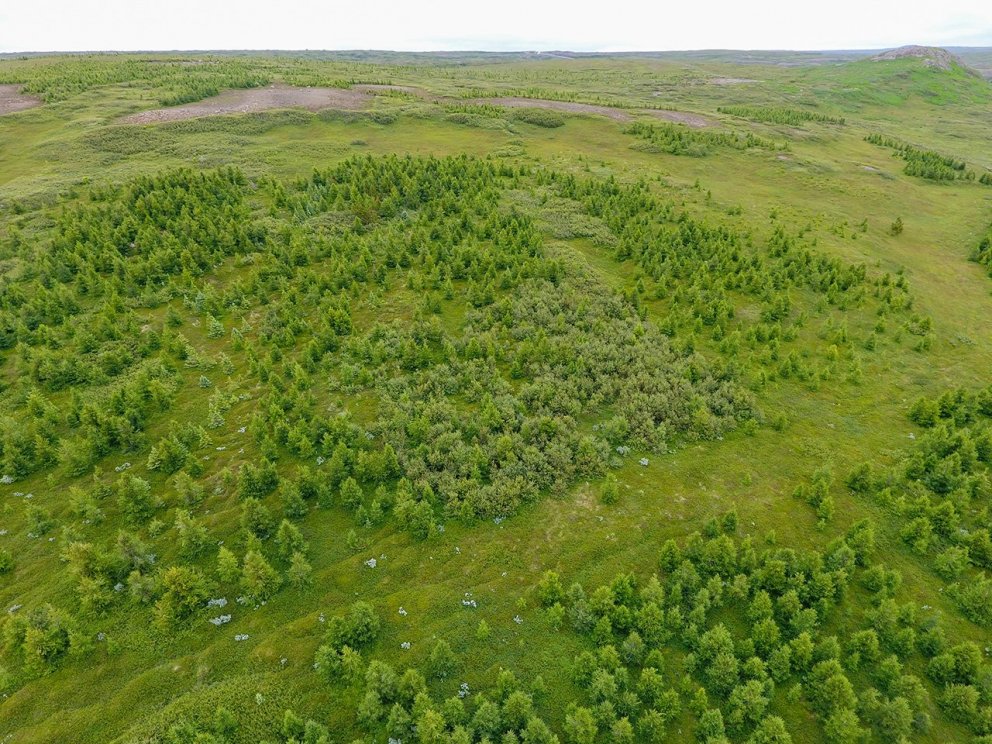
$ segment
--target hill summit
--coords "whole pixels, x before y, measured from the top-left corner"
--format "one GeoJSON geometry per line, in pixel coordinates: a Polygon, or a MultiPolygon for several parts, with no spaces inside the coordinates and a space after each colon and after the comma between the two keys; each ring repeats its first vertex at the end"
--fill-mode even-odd
{"type": "Polygon", "coordinates": [[[945,49],[939,47],[908,45],[883,52],[870,58],[873,61],[884,61],[908,58],[921,58],[927,66],[945,70],[949,70],[956,66],[968,69],[966,65],[957,57],[945,49]]]}

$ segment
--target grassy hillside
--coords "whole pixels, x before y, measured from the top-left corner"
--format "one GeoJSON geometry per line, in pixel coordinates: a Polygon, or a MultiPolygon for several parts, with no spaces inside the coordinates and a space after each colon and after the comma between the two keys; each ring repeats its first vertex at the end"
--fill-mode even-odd
{"type": "Polygon", "coordinates": [[[6,742],[721,742],[987,741],[992,732],[991,644],[992,342],[989,237],[992,220],[992,87],[963,68],[933,69],[919,60],[732,59],[724,55],[555,59],[199,55],[0,58],[0,84],[21,85],[40,105],[0,116],[0,608],[0,737],[6,742]],[[279,110],[130,125],[125,116],[269,85],[371,87],[362,110],[279,110]]]}

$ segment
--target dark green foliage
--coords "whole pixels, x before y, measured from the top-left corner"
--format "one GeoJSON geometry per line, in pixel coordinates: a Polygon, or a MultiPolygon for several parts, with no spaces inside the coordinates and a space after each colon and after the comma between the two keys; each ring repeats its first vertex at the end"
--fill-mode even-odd
{"type": "Polygon", "coordinates": [[[548,607],[561,602],[565,597],[565,592],[560,577],[556,572],[550,571],[546,571],[543,576],[537,587],[538,597],[543,606],[548,607]]]}
{"type": "Polygon", "coordinates": [[[965,162],[930,150],[918,148],[890,137],[875,133],[866,136],[865,140],[873,144],[895,150],[897,155],[907,162],[904,171],[907,175],[915,176],[934,181],[951,181],[959,179],[972,180],[976,177],[974,172],[967,170],[965,162]]]}
{"type": "MultiPolygon", "coordinates": [[[[344,209],[354,215],[356,228],[328,250],[325,285],[346,287],[393,281],[394,266],[403,265],[406,285],[419,290],[450,292],[454,301],[469,305],[465,326],[455,335],[442,330],[430,311],[416,316],[412,325],[378,323],[359,335],[354,334],[347,307],[338,297],[302,291],[317,280],[304,268],[298,268],[296,303],[314,304],[314,315],[328,320],[309,331],[316,336],[304,353],[310,369],[332,371],[334,383],[343,393],[370,391],[383,402],[376,426],[382,435],[374,442],[345,417],[330,421],[318,417],[304,390],[309,380],[295,371],[274,376],[254,340],[249,345],[260,377],[275,382],[260,408],[280,414],[259,417],[267,436],[301,457],[322,452],[323,468],[341,503],[366,523],[392,499],[397,518],[419,539],[436,532],[438,510],[470,520],[483,516],[505,516],[545,493],[561,493],[576,477],[602,475],[609,456],[609,444],[598,436],[579,435],[574,417],[595,398],[600,406],[626,400],[620,414],[630,442],[659,448],[666,438],[714,436],[753,414],[751,403],[729,378],[711,373],[702,360],[679,352],[616,296],[596,294],[587,279],[565,272],[559,262],[546,255],[534,223],[521,213],[502,214],[495,210],[501,188],[526,174],[466,159],[420,161],[391,159],[353,161],[317,175],[276,198],[289,215],[314,215],[344,209]],[[466,393],[479,411],[454,407],[450,400],[466,393]],[[384,499],[372,495],[379,485],[387,486],[384,499]],[[677,387],[662,394],[661,379],[677,387]],[[445,241],[423,241],[428,235],[447,236],[445,241]],[[415,220],[401,217],[415,209],[415,220]]],[[[271,306],[272,332],[264,323],[258,340],[278,346],[304,330],[299,314],[271,306]]],[[[250,469],[242,469],[242,482],[253,482],[250,469]]]]}
{"type": "Polygon", "coordinates": [[[114,85],[124,83],[149,85],[156,90],[161,105],[177,105],[216,95],[222,90],[230,88],[252,88],[267,84],[270,78],[255,65],[243,60],[213,57],[192,64],[187,60],[117,59],[113,57],[76,57],[50,60],[45,64],[33,67],[27,75],[9,70],[0,75],[0,82],[25,82],[24,91],[41,96],[47,102],[56,102],[98,86],[114,85]]]}
{"type": "MultiPolygon", "coordinates": [[[[170,744],[231,744],[236,741],[241,741],[246,732],[235,715],[225,707],[219,705],[214,713],[212,721],[184,720],[171,726],[168,731],[166,742],[170,744]]],[[[331,744],[330,734],[327,727],[309,718],[305,719],[290,710],[285,710],[279,728],[279,736],[275,741],[281,744],[331,744]]],[[[274,744],[271,740],[260,744],[274,744]]]]}
{"type": "MultiPolygon", "coordinates": [[[[559,744],[560,740],[544,720],[534,712],[534,697],[522,689],[514,675],[507,670],[501,670],[494,685],[481,694],[475,692],[464,702],[467,687],[459,695],[440,702],[429,692],[424,677],[411,667],[401,677],[389,665],[379,661],[371,661],[364,676],[361,699],[357,711],[358,722],[376,738],[412,737],[416,726],[415,741],[434,744],[463,744],[473,742],[522,742],[528,744],[559,744]]],[[[594,742],[596,724],[587,711],[578,710],[570,716],[571,723],[565,723],[570,736],[578,735],[577,742],[594,742]]],[[[632,730],[629,723],[614,730],[626,738],[632,730]]]]}
{"type": "Polygon", "coordinates": [[[603,503],[609,505],[614,504],[619,500],[620,494],[618,481],[612,473],[608,473],[601,489],[600,498],[603,503]]]}
{"type": "Polygon", "coordinates": [[[544,128],[555,128],[563,126],[565,122],[564,117],[556,111],[540,108],[520,108],[514,110],[513,117],[515,120],[530,124],[544,128]]]}
{"type": "Polygon", "coordinates": [[[118,507],[126,521],[132,525],[140,525],[146,523],[151,516],[158,503],[153,496],[149,482],[136,476],[130,476],[122,475],[116,485],[118,507]]]}
{"type": "Polygon", "coordinates": [[[347,614],[333,617],[329,620],[326,638],[327,643],[334,648],[339,649],[346,646],[356,649],[369,645],[377,638],[380,630],[380,620],[374,609],[368,603],[359,601],[352,604],[347,614]]]}
{"type": "Polygon", "coordinates": [[[438,679],[445,679],[456,669],[456,659],[448,643],[443,640],[437,640],[431,650],[428,662],[428,668],[431,676],[438,679]]]}
{"type": "Polygon", "coordinates": [[[972,254],[971,259],[980,264],[986,268],[992,278],[992,226],[990,226],[986,233],[981,239],[972,254]]]}
{"type": "Polygon", "coordinates": [[[50,670],[70,649],[70,645],[75,637],[73,623],[65,613],[49,604],[45,604],[31,610],[22,612],[8,619],[3,628],[4,633],[3,641],[6,648],[20,653],[23,657],[25,669],[32,674],[38,674],[50,670]]]}
{"type": "Polygon", "coordinates": [[[256,498],[249,498],[241,503],[241,527],[249,534],[263,539],[269,536],[274,529],[274,521],[268,508],[256,498]]]}
{"type": "Polygon", "coordinates": [[[750,132],[742,133],[735,133],[703,131],[676,124],[647,124],[636,121],[625,132],[647,142],[645,149],[676,155],[683,155],[700,157],[709,154],[713,149],[724,148],[743,150],[754,148],[776,149],[775,143],[757,136],[750,132]]]}
{"type": "MultiPolygon", "coordinates": [[[[773,548],[757,553],[749,539],[737,543],[716,529],[707,539],[695,533],[682,545],[669,548],[662,583],[655,578],[640,590],[633,576],[624,574],[588,595],[578,586],[563,597],[572,613],[581,605],[593,616],[583,629],[596,649],[582,652],[573,663],[573,678],[586,697],[574,703],[565,721],[565,733],[574,741],[595,741],[596,731],[626,729],[620,720],[643,720],[647,740],[681,712],[677,690],[700,683],[690,703],[705,741],[724,736],[747,742],[788,742],[792,739],[783,721],[770,715],[778,687],[797,681],[796,694],[804,696],[830,741],[859,741],[868,726],[884,741],[897,741],[929,730],[930,691],[923,681],[909,672],[909,663],[926,665],[933,644],[914,642],[917,637],[935,638],[935,620],[917,618],[915,607],[880,598],[876,607],[860,614],[849,603],[849,582],[867,569],[859,568],[874,552],[874,528],[865,521],[852,526],[846,538],[835,540],[823,554],[773,548]],[[661,649],[668,654],[685,654],[683,670],[692,676],[681,679],[665,670],[661,649]],[[649,607],[658,612],[661,630],[651,628],[649,607]],[[840,626],[844,642],[824,629],[840,626]],[[869,679],[859,670],[872,670],[869,679]],[[609,708],[610,714],[591,714],[609,708]]],[[[972,643],[930,660],[928,676],[939,685],[970,685],[987,669],[972,643]]],[[[946,709],[964,711],[950,716],[973,724],[977,713],[963,691],[943,693],[946,709]]],[[[539,592],[558,582],[545,575],[539,592]]]]}
{"type": "Polygon", "coordinates": [[[169,627],[186,620],[195,612],[203,607],[208,591],[208,583],[197,569],[184,566],[171,566],[163,572],[161,580],[163,592],[155,607],[157,618],[162,626],[169,627]]]}
{"type": "MultiPolygon", "coordinates": [[[[868,291],[876,297],[878,314],[904,313],[911,304],[905,279],[886,275],[871,278],[865,265],[853,265],[822,255],[801,235],[793,235],[776,225],[765,245],[754,245],[752,239],[733,229],[709,225],[654,197],[647,184],[623,185],[613,180],[583,181],[553,173],[548,179],[562,197],[580,202],[589,215],[603,222],[611,232],[610,246],[616,260],[635,262],[645,274],[642,285],[652,281],[653,289],[634,290],[630,301],[636,308],[642,295],[659,302],[660,329],[674,341],[706,335],[725,358],[758,367],[761,384],[779,378],[815,383],[820,374],[810,362],[811,347],[824,343],[805,336],[797,343],[808,312],[799,308],[793,297],[811,290],[831,305],[846,307],[869,305],[868,291]],[[760,320],[744,310],[758,304],[760,320]]],[[[845,325],[833,329],[823,351],[826,365],[836,367],[839,349],[831,350],[830,345],[846,347],[850,342],[845,325]]],[[[925,318],[910,330],[927,334],[925,318]]]]}
{"type": "Polygon", "coordinates": [[[186,558],[191,558],[202,552],[206,547],[208,539],[207,528],[195,520],[190,512],[177,509],[176,514],[175,528],[178,534],[179,552],[186,558]]]}
{"type": "Polygon", "coordinates": [[[305,554],[307,550],[307,544],[299,528],[287,520],[283,520],[280,524],[276,536],[276,545],[280,558],[284,561],[289,561],[295,553],[301,553],[305,554]]]}
{"type": "Polygon", "coordinates": [[[10,552],[5,549],[0,549],[0,575],[6,574],[11,572],[15,566],[15,562],[10,552]]]}
{"type": "Polygon", "coordinates": [[[184,467],[198,450],[209,445],[210,440],[205,430],[200,426],[190,423],[180,425],[173,422],[170,433],[151,448],[147,462],[148,469],[153,471],[160,470],[165,473],[171,474],[184,467]]]}
{"type": "Polygon", "coordinates": [[[272,492],[277,487],[279,480],[274,464],[267,459],[263,459],[260,465],[256,466],[250,463],[244,463],[241,467],[238,481],[239,495],[245,499],[259,499],[272,492]]]}
{"type": "Polygon", "coordinates": [[[951,390],[935,398],[919,398],[909,409],[909,419],[926,430],[902,460],[891,472],[878,476],[869,465],[861,465],[847,479],[848,486],[860,495],[878,500],[902,519],[898,534],[909,549],[928,560],[934,571],[946,581],[959,581],[947,589],[969,620],[984,626],[992,626],[992,583],[971,568],[992,569],[992,538],[982,515],[987,514],[992,496],[990,467],[992,460],[992,387],[974,392],[961,389],[951,390]]]}
{"type": "Polygon", "coordinates": [[[782,107],[734,105],[717,107],[719,112],[754,121],[799,126],[807,122],[814,122],[844,124],[846,120],[842,117],[835,117],[812,111],[782,107]]]}
{"type": "Polygon", "coordinates": [[[281,580],[279,573],[267,562],[260,552],[252,550],[246,554],[242,568],[241,587],[245,597],[255,602],[262,602],[268,599],[279,587],[281,580]]]}
{"type": "Polygon", "coordinates": [[[294,552],[290,559],[290,565],[287,571],[287,578],[290,584],[295,587],[301,589],[310,587],[313,582],[313,572],[312,567],[304,554],[299,552],[294,552]]]}

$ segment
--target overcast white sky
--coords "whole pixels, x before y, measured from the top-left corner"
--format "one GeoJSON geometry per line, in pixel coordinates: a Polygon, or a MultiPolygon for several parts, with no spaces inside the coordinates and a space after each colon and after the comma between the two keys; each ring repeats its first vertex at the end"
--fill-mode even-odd
{"type": "Polygon", "coordinates": [[[192,49],[280,49],[509,50],[562,49],[596,51],[713,49],[856,49],[889,47],[912,43],[935,45],[992,45],[992,0],[667,0],[575,0],[571,2],[532,0],[185,0],[0,0],[0,51],[155,50],[192,49]]]}

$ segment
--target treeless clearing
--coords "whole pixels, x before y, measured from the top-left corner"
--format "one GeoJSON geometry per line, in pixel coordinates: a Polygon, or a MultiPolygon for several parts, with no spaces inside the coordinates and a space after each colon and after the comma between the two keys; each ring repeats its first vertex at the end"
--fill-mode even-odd
{"type": "Polygon", "coordinates": [[[691,127],[698,128],[708,127],[712,124],[711,120],[701,115],[697,114],[679,111],[658,109],[649,109],[642,112],[654,117],[667,120],[676,123],[684,124],[691,127]]]}
{"type": "Polygon", "coordinates": [[[21,93],[21,85],[0,85],[0,115],[3,115],[35,107],[41,104],[41,100],[33,96],[21,93]]]}
{"type": "Polygon", "coordinates": [[[362,110],[372,98],[362,91],[331,88],[309,88],[280,85],[273,85],[263,88],[227,90],[216,96],[181,106],[142,112],[127,117],[122,121],[141,124],[163,122],[234,113],[251,113],[277,109],[300,108],[315,111],[332,108],[346,110],[362,110]]]}
{"type": "MultiPolygon", "coordinates": [[[[580,113],[602,115],[617,121],[624,122],[632,121],[634,117],[630,111],[613,107],[575,102],[515,97],[473,99],[472,103],[479,105],[494,105],[512,108],[540,108],[556,110],[571,113],[580,113]]],[[[703,116],[684,112],[656,109],[642,109],[635,112],[694,127],[705,127],[712,123],[703,116]]]]}

